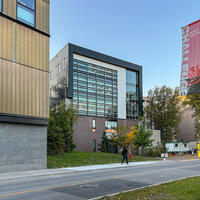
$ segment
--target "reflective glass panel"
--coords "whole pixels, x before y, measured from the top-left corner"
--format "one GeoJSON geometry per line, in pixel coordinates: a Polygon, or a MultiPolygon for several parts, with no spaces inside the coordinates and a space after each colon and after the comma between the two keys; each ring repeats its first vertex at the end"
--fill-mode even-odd
{"type": "Polygon", "coordinates": [[[31,10],[19,4],[17,6],[17,19],[23,22],[32,26],[35,26],[35,13],[31,10]]]}
{"type": "Polygon", "coordinates": [[[0,0],[0,13],[2,10],[2,0],[0,0]]]}
{"type": "Polygon", "coordinates": [[[35,10],[35,0],[18,0],[19,3],[33,10],[35,10]]]}
{"type": "MultiPolygon", "coordinates": [[[[74,81],[77,80],[77,87],[74,87],[74,93],[77,88],[77,98],[78,110],[79,114],[87,115],[104,116],[108,116],[117,117],[117,71],[112,69],[108,69],[102,66],[93,65],[93,64],[74,59],[73,64],[74,62],[74,81]],[[108,105],[106,112],[104,108],[108,105]],[[115,79],[113,75],[113,74],[115,74],[115,79]],[[115,89],[113,86],[114,83],[115,89]],[[114,104],[113,102],[114,99],[114,104]]],[[[76,98],[74,95],[73,99],[76,98]]]]}
{"type": "Polygon", "coordinates": [[[134,119],[136,119],[138,116],[138,73],[133,71],[127,70],[126,73],[126,106],[126,112],[127,118],[134,119]]]}

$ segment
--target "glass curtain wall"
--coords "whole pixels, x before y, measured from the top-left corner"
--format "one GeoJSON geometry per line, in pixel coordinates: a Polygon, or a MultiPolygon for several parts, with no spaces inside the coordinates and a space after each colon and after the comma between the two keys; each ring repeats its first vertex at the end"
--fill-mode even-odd
{"type": "Polygon", "coordinates": [[[99,66],[84,62],[74,59],[73,66],[73,107],[77,109],[79,114],[84,115],[111,117],[117,117],[117,71],[115,70],[99,66]]]}
{"type": "Polygon", "coordinates": [[[138,89],[138,73],[133,71],[127,70],[126,71],[126,111],[127,119],[137,119],[139,114],[139,103],[138,98],[139,100],[138,89]]]}

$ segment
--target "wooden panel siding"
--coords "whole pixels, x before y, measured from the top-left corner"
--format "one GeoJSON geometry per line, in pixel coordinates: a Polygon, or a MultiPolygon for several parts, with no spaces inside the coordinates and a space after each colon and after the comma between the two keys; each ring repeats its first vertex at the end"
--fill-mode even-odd
{"type": "Polygon", "coordinates": [[[28,28],[2,17],[0,17],[0,58],[2,58],[25,65],[38,69],[45,71],[48,71],[49,59],[49,37],[42,34],[40,34],[28,28]]]}
{"type": "Polygon", "coordinates": [[[0,91],[0,113],[6,113],[24,115],[32,116],[41,117],[47,118],[48,116],[49,99],[48,98],[48,73],[38,70],[31,68],[25,66],[1,59],[0,60],[0,86],[1,84],[0,91]]]}

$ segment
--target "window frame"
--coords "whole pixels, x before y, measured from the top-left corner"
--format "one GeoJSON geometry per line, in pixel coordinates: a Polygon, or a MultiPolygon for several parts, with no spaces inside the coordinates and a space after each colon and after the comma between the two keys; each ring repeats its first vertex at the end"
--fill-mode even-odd
{"type": "Polygon", "coordinates": [[[16,16],[17,20],[18,20],[23,23],[30,26],[35,28],[36,26],[36,0],[32,0],[34,1],[34,9],[31,8],[25,5],[20,2],[18,1],[20,0],[16,0],[16,16]],[[18,5],[22,6],[21,7],[31,11],[32,13],[33,11],[34,17],[34,23],[32,26],[31,23],[27,23],[26,20],[20,20],[18,16],[18,5]]]}

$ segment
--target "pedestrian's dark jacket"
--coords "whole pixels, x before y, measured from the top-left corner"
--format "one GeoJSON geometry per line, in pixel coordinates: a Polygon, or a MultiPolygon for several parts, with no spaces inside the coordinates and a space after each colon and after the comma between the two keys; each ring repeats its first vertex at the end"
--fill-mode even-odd
{"type": "Polygon", "coordinates": [[[124,148],[122,152],[122,155],[125,156],[126,156],[128,152],[126,148],[124,148]]]}

